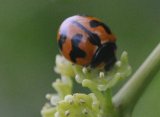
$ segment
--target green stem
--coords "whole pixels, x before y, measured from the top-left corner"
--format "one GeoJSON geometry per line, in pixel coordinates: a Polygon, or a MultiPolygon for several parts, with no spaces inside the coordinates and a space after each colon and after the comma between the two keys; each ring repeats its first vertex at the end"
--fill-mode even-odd
{"type": "Polygon", "coordinates": [[[116,114],[114,107],[112,102],[111,89],[109,89],[105,91],[99,91],[97,88],[96,84],[90,80],[86,79],[84,81],[83,79],[82,86],[87,87],[92,91],[90,92],[93,92],[97,97],[100,102],[100,104],[104,112],[103,115],[104,113],[103,117],[117,117],[116,114]]]}
{"type": "Polygon", "coordinates": [[[122,117],[130,117],[131,113],[133,109],[133,108],[140,97],[144,91],[146,87],[160,69],[160,42],[157,46],[145,61],[139,68],[131,78],[119,91],[113,98],[113,102],[116,108],[119,112],[122,117]]]}
{"type": "Polygon", "coordinates": [[[105,107],[105,111],[104,109],[105,113],[105,116],[108,117],[117,117],[117,113],[116,113],[113,105],[112,100],[111,90],[109,89],[103,92],[104,97],[102,98],[104,98],[104,102],[101,103],[104,103],[105,107]]]}

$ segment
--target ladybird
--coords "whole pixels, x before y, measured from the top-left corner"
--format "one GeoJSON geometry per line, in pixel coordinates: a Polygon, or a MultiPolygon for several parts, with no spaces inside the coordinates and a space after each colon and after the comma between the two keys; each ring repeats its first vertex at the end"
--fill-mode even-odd
{"type": "Polygon", "coordinates": [[[94,17],[88,16],[79,15],[75,15],[68,18],[64,20],[60,26],[58,33],[57,39],[60,50],[64,57],[73,63],[83,66],[88,67],[88,66],[92,68],[104,68],[105,70],[109,70],[114,64],[116,61],[115,50],[116,52],[116,45],[115,43],[116,39],[107,25],[106,25],[98,19],[94,17]]]}

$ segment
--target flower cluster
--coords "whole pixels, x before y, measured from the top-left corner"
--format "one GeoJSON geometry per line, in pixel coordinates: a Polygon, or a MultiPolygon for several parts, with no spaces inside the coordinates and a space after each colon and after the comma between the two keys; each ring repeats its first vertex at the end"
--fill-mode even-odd
{"type": "Polygon", "coordinates": [[[47,93],[46,98],[50,100],[42,109],[41,113],[43,117],[76,117],[74,116],[81,117],[104,117],[110,116],[114,117],[115,113],[115,111],[114,106],[112,102],[111,89],[120,81],[125,78],[129,76],[131,72],[131,68],[129,64],[128,63],[128,57],[127,52],[123,52],[120,58],[115,64],[110,71],[106,71],[98,69],[93,69],[80,66],[76,65],[74,65],[65,59],[63,56],[59,55],[56,56],[56,64],[55,71],[62,76],[53,83],[54,88],[57,92],[57,94],[48,94],[47,93]],[[73,94],[72,89],[74,88],[73,85],[73,80],[82,85],[82,87],[87,87],[91,92],[90,94],[78,93],[73,94]]]}

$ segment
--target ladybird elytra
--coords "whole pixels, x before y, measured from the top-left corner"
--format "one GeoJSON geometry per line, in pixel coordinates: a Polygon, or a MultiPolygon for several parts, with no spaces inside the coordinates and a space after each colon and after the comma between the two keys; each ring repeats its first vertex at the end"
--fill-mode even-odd
{"type": "Polygon", "coordinates": [[[70,61],[76,64],[84,66],[89,66],[93,68],[105,68],[107,71],[116,61],[116,55],[115,57],[116,46],[115,42],[116,40],[115,36],[112,33],[108,26],[103,23],[98,19],[94,17],[88,16],[76,15],[68,18],[63,21],[59,29],[57,39],[60,50],[63,56],[70,61]]]}

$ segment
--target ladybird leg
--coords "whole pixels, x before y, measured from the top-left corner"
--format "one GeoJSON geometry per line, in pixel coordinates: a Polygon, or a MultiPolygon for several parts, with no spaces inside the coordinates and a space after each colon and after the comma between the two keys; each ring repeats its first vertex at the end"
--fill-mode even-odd
{"type": "Polygon", "coordinates": [[[108,42],[104,44],[100,47],[98,49],[93,57],[93,58],[90,65],[91,65],[92,68],[94,68],[102,63],[105,63],[105,70],[109,70],[113,65],[116,61],[115,51],[116,49],[116,44],[112,42],[108,42]]]}

